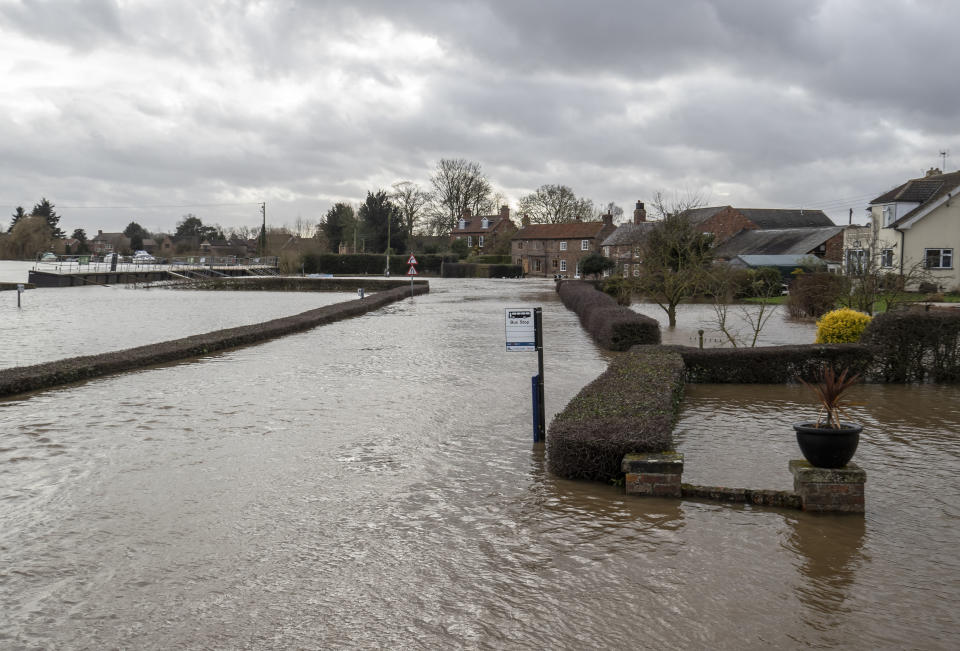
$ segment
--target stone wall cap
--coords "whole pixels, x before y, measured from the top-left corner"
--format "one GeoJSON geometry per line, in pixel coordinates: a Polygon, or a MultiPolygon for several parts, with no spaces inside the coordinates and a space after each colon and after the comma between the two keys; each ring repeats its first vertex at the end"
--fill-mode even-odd
{"type": "Polygon", "coordinates": [[[790,460],[789,468],[795,479],[803,482],[814,483],[842,484],[847,483],[866,483],[866,472],[856,464],[851,461],[845,468],[823,468],[815,467],[805,460],[790,460]]]}
{"type": "Polygon", "coordinates": [[[656,453],[629,453],[624,456],[622,462],[622,471],[629,473],[682,473],[684,454],[673,451],[665,451],[656,453]]]}

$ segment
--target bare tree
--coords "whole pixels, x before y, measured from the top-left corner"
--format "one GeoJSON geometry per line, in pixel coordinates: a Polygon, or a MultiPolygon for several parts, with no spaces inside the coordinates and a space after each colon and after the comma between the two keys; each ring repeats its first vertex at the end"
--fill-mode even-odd
{"type": "Polygon", "coordinates": [[[608,202],[608,203],[599,207],[598,211],[600,216],[607,214],[609,214],[613,217],[613,221],[616,225],[622,221],[624,214],[623,208],[614,202],[608,202]]]}
{"type": "Polygon", "coordinates": [[[414,233],[418,228],[425,215],[426,209],[431,199],[431,195],[418,185],[410,181],[402,181],[393,184],[390,196],[393,203],[399,208],[408,240],[413,237],[414,233]]]}
{"type": "Polygon", "coordinates": [[[635,291],[658,304],[667,314],[670,328],[676,327],[676,307],[684,299],[694,296],[705,282],[707,269],[712,259],[712,235],[701,233],[686,216],[680,213],[668,214],[664,219],[658,222],[648,231],[641,249],[642,265],[640,276],[634,280],[635,291]]]}
{"type": "Polygon", "coordinates": [[[312,220],[304,218],[299,214],[294,222],[293,228],[289,229],[292,234],[302,238],[309,238],[314,234],[316,227],[316,223],[312,220]]]}
{"type": "Polygon", "coordinates": [[[591,217],[594,211],[593,202],[589,199],[577,197],[572,189],[564,185],[545,184],[539,187],[536,191],[521,198],[519,202],[519,212],[529,217],[532,223],[549,224],[563,223],[591,217]]]}
{"type": "Polygon", "coordinates": [[[658,190],[650,204],[655,219],[664,219],[703,206],[704,202],[702,195],[697,192],[674,193],[669,197],[662,191],[658,190]]]}
{"type": "Polygon", "coordinates": [[[433,200],[430,206],[430,226],[434,234],[439,235],[449,234],[455,227],[457,221],[467,209],[479,214],[483,208],[487,207],[492,188],[482,171],[479,163],[462,159],[441,159],[431,179],[433,200]]]}

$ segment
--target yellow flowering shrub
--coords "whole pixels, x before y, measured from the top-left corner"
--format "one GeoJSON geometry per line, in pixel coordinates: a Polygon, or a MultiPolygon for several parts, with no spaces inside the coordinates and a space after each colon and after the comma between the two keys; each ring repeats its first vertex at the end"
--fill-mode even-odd
{"type": "Polygon", "coordinates": [[[864,330],[870,322],[872,317],[864,313],[847,308],[841,308],[824,314],[817,322],[817,328],[816,343],[855,343],[859,341],[864,330]]]}

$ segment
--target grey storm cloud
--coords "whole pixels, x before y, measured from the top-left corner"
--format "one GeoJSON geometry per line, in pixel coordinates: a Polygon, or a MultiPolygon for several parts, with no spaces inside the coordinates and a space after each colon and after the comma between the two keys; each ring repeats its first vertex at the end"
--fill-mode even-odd
{"type": "Polygon", "coordinates": [[[12,208],[48,196],[60,205],[76,207],[77,227],[118,229],[139,209],[170,230],[181,212],[147,209],[154,205],[195,203],[226,225],[256,219],[249,207],[216,209],[209,205],[270,201],[275,218],[318,217],[336,200],[359,201],[370,191],[407,178],[425,184],[440,157],[476,159],[511,202],[544,183],[564,183],[597,202],[615,201],[626,207],[658,190],[696,190],[716,204],[829,207],[836,218],[867,199],[939,162],[938,151],[958,146],[960,85],[949,82],[960,48],[952,34],[960,18],[960,6],[947,2],[829,0],[644,2],[616,0],[589,3],[468,1],[248,2],[205,3],[81,1],[0,3],[0,62],[10,91],[0,105],[12,119],[0,121],[0,135],[9,153],[0,162],[0,198],[12,208]],[[116,205],[131,209],[99,212],[79,208],[116,205]]]}

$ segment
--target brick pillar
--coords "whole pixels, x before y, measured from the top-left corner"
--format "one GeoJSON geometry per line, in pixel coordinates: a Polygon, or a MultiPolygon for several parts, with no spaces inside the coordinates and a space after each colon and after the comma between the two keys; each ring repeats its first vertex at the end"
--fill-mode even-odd
{"type": "Polygon", "coordinates": [[[852,462],[843,468],[833,469],[812,467],[806,460],[790,460],[789,468],[794,477],[794,492],[800,496],[803,511],[863,513],[865,509],[864,487],[866,479],[866,472],[852,462]]]}
{"type": "Polygon", "coordinates": [[[683,468],[683,454],[669,451],[658,453],[633,453],[625,455],[622,462],[622,469],[626,474],[625,485],[627,494],[649,496],[681,498],[681,479],[683,468]]]}

